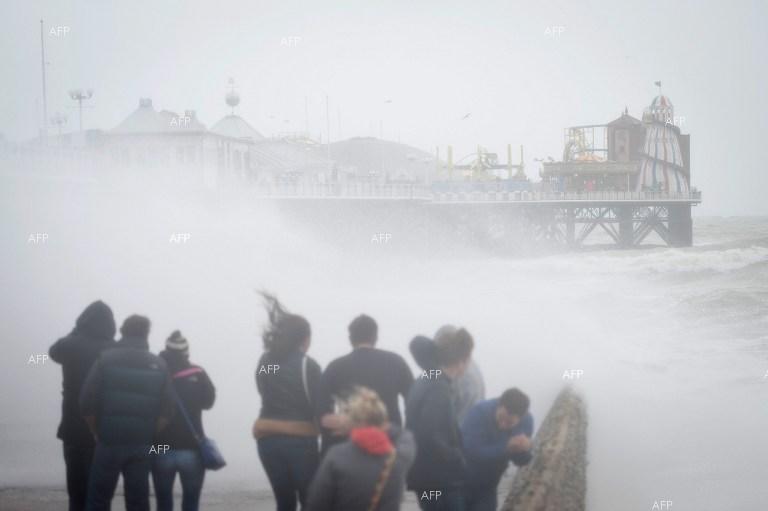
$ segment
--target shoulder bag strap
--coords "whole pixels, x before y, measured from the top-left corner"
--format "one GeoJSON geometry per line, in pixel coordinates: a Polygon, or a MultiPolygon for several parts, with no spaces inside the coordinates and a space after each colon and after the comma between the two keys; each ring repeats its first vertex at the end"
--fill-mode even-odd
{"type": "Polygon", "coordinates": [[[176,391],[173,381],[171,381],[171,392],[176,403],[177,407],[181,413],[190,432],[198,443],[202,442],[200,436],[197,432],[180,397],[176,391]]]}
{"type": "Polygon", "coordinates": [[[378,507],[385,486],[390,476],[396,457],[396,451],[393,447],[392,451],[389,455],[386,460],[382,471],[378,480],[369,506],[368,511],[375,511],[378,507]]]}
{"type": "Polygon", "coordinates": [[[309,390],[308,386],[307,373],[307,369],[308,357],[304,354],[302,361],[302,382],[305,393],[309,403],[312,405],[312,401],[309,390]]]}

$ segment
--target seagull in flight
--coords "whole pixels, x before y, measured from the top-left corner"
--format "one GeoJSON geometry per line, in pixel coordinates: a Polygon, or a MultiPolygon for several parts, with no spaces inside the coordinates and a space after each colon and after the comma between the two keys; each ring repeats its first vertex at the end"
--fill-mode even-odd
{"type": "Polygon", "coordinates": [[[464,115],[461,119],[462,120],[464,120],[470,117],[471,115],[471,113],[468,113],[464,115]]]}

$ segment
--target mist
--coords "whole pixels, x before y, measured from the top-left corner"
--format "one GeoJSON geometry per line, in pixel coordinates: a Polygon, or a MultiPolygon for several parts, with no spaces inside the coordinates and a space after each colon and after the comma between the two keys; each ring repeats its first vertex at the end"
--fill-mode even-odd
{"type": "Polygon", "coordinates": [[[386,225],[394,237],[390,245],[372,245],[369,237],[337,244],[322,226],[303,219],[299,224],[277,201],[255,201],[237,191],[212,193],[150,179],[102,179],[96,183],[62,179],[54,182],[5,177],[2,193],[2,222],[3,272],[2,338],[6,339],[2,370],[5,375],[2,477],[6,485],[46,486],[60,483],[64,475],[54,431],[59,417],[60,368],[55,364],[29,365],[26,361],[69,331],[82,308],[98,297],[112,305],[118,321],[133,313],[147,314],[153,322],[150,345],[156,353],[172,330],[180,328],[190,341],[192,360],[206,368],[219,392],[215,408],[205,414],[207,434],[218,440],[231,466],[209,476],[209,488],[249,488],[263,492],[268,487],[249,432],[260,406],[253,378],[265,319],[257,289],[273,290],[291,310],[306,315],[313,327],[311,355],[324,365],[349,350],[345,327],[357,313],[370,313],[380,323],[380,346],[401,353],[416,370],[406,345],[415,334],[430,334],[447,321],[466,326],[476,339],[475,359],[483,370],[491,397],[514,385],[531,394],[533,414],[541,420],[563,382],[563,371],[580,368],[586,375],[574,384],[587,398],[590,416],[589,459],[589,508],[639,507],[664,497],[689,507],[728,506],[733,509],[753,509],[764,497],[766,443],[759,440],[768,422],[763,381],[765,342],[765,304],[757,303],[750,312],[741,304],[709,296],[713,289],[735,293],[744,288],[743,271],[758,271],[764,279],[768,260],[768,239],[749,233],[695,249],[665,249],[510,257],[479,251],[456,240],[452,247],[416,259],[397,237],[408,225],[386,225]],[[27,244],[28,232],[48,232],[45,245],[27,244]],[[173,243],[170,236],[178,231],[190,234],[187,243],[173,243]]]}
{"type": "MultiPolygon", "coordinates": [[[[150,351],[160,352],[169,333],[179,328],[190,342],[191,361],[205,368],[217,389],[216,405],[204,414],[205,432],[218,442],[229,464],[223,471],[208,473],[203,494],[236,491],[265,496],[270,490],[250,432],[261,406],[254,379],[266,317],[258,291],[269,291],[312,324],[310,354],[322,367],[350,350],[346,325],[361,312],[379,323],[379,347],[400,353],[416,372],[407,344],[416,334],[431,335],[446,322],[466,327],[476,341],[473,357],[485,375],[488,398],[517,386],[529,395],[538,425],[563,385],[572,385],[588,404],[588,510],[649,509],[656,500],[672,500],[676,509],[758,510],[767,500],[768,423],[768,228],[767,175],[759,165],[768,159],[765,48],[766,2],[662,2],[554,1],[539,5],[509,2],[247,2],[234,0],[109,3],[38,1],[0,4],[0,54],[6,94],[0,100],[0,332],[5,353],[0,359],[0,488],[63,488],[65,472],[56,430],[61,412],[61,368],[53,362],[28,363],[70,332],[80,311],[97,298],[112,306],[118,323],[135,312],[151,318],[150,351]],[[693,247],[669,248],[653,235],[644,249],[605,250],[609,238],[596,232],[597,246],[551,250],[529,243],[519,217],[505,208],[453,211],[401,201],[282,200],[259,195],[253,187],[223,182],[210,187],[173,167],[114,164],[96,142],[93,162],[78,161],[79,126],[111,135],[145,97],[160,111],[192,111],[208,128],[234,111],[270,142],[301,131],[314,153],[326,155],[327,144],[365,137],[403,145],[431,169],[444,163],[449,144],[457,162],[482,146],[505,161],[507,144],[526,147],[522,162],[533,187],[541,184],[543,161],[561,159],[564,127],[609,122],[626,110],[638,118],[663,87],[691,136],[690,185],[703,191],[703,203],[694,207],[693,247]],[[39,22],[68,28],[66,35],[45,33],[49,120],[42,114],[39,22]],[[71,136],[74,157],[57,163],[51,152],[32,165],[37,150],[59,148],[71,136]],[[81,119],[68,90],[94,88],[81,119]],[[58,111],[69,119],[57,135],[49,117],[58,111]],[[234,90],[242,100],[234,106],[224,100],[234,90]],[[583,371],[576,382],[563,377],[571,370],[583,371]],[[43,232],[45,243],[29,242],[43,232]]],[[[146,148],[163,140],[149,134],[146,148]]]]}
{"type": "Polygon", "coordinates": [[[754,171],[753,163],[768,158],[761,136],[767,131],[768,107],[761,84],[768,80],[763,63],[768,34],[762,27],[768,15],[765,2],[661,1],[558,0],[539,4],[499,1],[475,3],[425,1],[416,6],[409,2],[376,3],[224,0],[214,3],[202,1],[134,2],[125,5],[37,0],[0,4],[0,18],[6,21],[0,37],[6,92],[0,111],[0,131],[8,140],[21,141],[38,134],[42,117],[39,19],[45,19],[46,27],[70,27],[66,35],[45,35],[50,116],[57,112],[70,116],[65,131],[77,130],[77,108],[67,94],[73,88],[94,88],[94,97],[84,109],[84,128],[113,128],[134,108],[139,97],[151,97],[158,107],[179,112],[193,108],[209,126],[227,112],[222,98],[232,77],[243,100],[238,113],[267,135],[306,130],[316,139],[334,141],[355,136],[371,136],[408,143],[429,152],[454,144],[457,158],[475,150],[478,144],[504,155],[506,144],[525,145],[528,174],[537,179],[539,159],[562,154],[563,127],[611,121],[627,107],[636,117],[657,93],[653,81],[660,80],[684,122],[682,129],[695,134],[691,150],[695,184],[702,190],[719,190],[699,207],[697,214],[729,216],[768,214],[761,190],[768,186],[766,174],[754,171]]]}

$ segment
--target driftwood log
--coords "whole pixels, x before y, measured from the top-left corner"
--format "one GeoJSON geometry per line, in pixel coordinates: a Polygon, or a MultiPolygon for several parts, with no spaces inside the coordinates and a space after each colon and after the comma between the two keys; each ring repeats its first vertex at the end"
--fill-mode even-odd
{"type": "Polygon", "coordinates": [[[569,388],[565,388],[559,394],[535,436],[533,450],[533,459],[530,464],[518,470],[511,484],[509,492],[502,507],[502,511],[584,511],[586,492],[586,440],[587,418],[585,405],[582,399],[569,388]]]}

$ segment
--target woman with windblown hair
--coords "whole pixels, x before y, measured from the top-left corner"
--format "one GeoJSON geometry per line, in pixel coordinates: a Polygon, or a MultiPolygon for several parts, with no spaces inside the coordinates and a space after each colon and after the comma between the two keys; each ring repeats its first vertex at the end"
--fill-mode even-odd
{"type": "Polygon", "coordinates": [[[259,456],[270,482],[277,504],[277,511],[295,511],[299,502],[304,509],[308,488],[319,462],[318,436],[319,432],[315,422],[315,414],[321,374],[321,367],[306,354],[311,343],[311,330],[309,322],[303,317],[288,312],[273,295],[262,293],[268,314],[268,323],[263,333],[264,351],[256,369],[256,384],[262,403],[260,414],[253,427],[253,434],[257,441],[259,456]]]}
{"type": "Polygon", "coordinates": [[[375,391],[362,387],[357,387],[351,396],[340,404],[341,414],[351,427],[348,441],[331,447],[325,456],[310,489],[308,501],[308,511],[399,511],[405,487],[405,478],[415,456],[415,443],[411,433],[389,424],[386,407],[375,391]]]}

